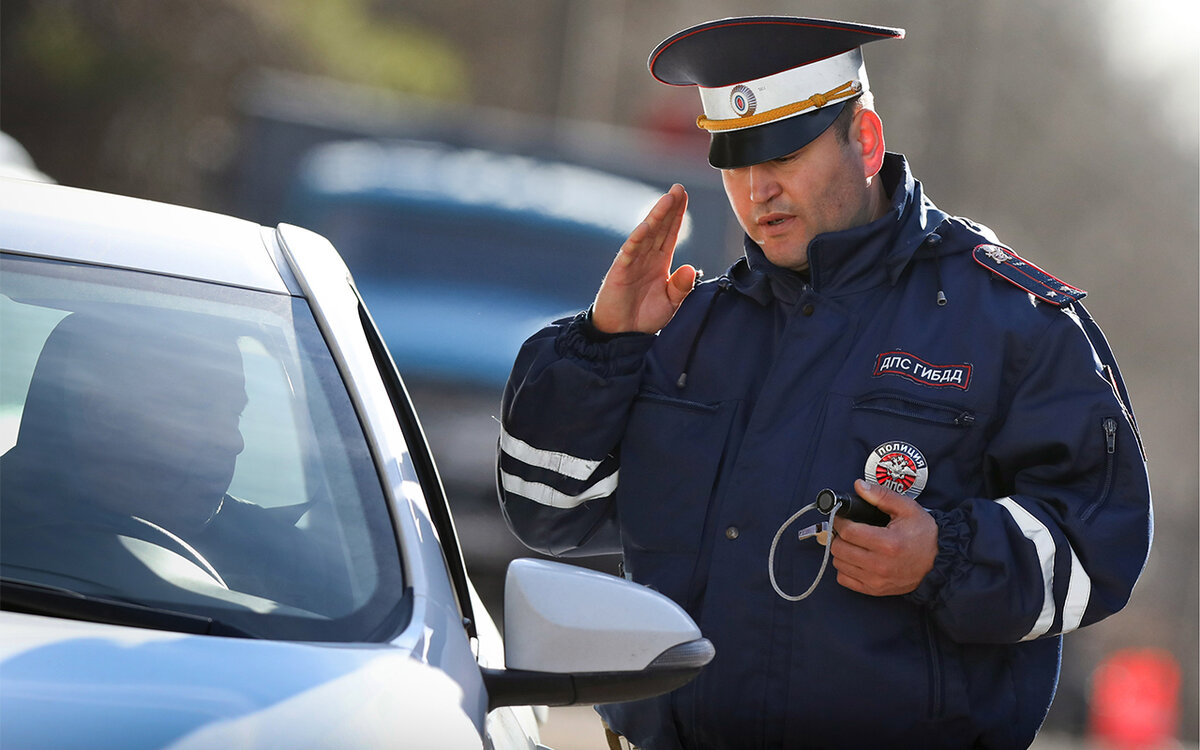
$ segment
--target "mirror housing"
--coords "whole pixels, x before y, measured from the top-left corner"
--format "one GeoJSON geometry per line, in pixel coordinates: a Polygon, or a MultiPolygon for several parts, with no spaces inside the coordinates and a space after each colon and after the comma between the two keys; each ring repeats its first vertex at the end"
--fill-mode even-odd
{"type": "Polygon", "coordinates": [[[484,679],[489,695],[489,709],[511,705],[570,705],[580,703],[605,703],[646,698],[674,690],[692,680],[715,655],[715,649],[684,610],[672,600],[648,588],[617,577],[561,563],[543,560],[520,559],[510,562],[505,582],[505,670],[483,669],[484,679]]]}

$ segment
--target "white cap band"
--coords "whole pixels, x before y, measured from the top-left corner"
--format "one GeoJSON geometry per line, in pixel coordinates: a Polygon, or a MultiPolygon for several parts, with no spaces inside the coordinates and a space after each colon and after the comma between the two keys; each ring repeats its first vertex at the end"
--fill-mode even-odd
{"type": "Polygon", "coordinates": [[[699,87],[704,113],[700,126],[709,130],[731,131],[743,129],[811,112],[868,90],[868,81],[860,47],[847,52],[758,79],[719,88],[699,87]]]}

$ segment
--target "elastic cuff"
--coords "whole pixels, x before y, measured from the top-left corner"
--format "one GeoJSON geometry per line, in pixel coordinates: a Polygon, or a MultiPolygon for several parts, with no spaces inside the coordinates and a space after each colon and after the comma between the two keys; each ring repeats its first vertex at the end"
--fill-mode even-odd
{"type": "Polygon", "coordinates": [[[586,311],[576,316],[576,321],[580,323],[582,332],[592,341],[602,343],[624,337],[629,337],[647,335],[636,331],[628,332],[607,333],[600,330],[595,326],[593,319],[593,309],[590,305],[586,311]]]}
{"type": "Polygon", "coordinates": [[[949,511],[930,510],[929,512],[938,524],[938,550],[932,570],[927,574],[915,590],[906,595],[910,601],[923,606],[936,602],[950,583],[967,569],[967,552],[971,536],[970,526],[965,509],[956,509],[949,511]]]}
{"type": "Polygon", "coordinates": [[[580,325],[580,330],[587,339],[594,342],[601,343],[609,341],[624,334],[621,333],[608,333],[601,331],[595,326],[593,318],[593,307],[589,306],[587,310],[576,317],[576,321],[580,325]]]}
{"type": "Polygon", "coordinates": [[[593,366],[600,366],[604,377],[636,371],[641,365],[645,354],[655,340],[655,335],[636,332],[609,334],[599,331],[590,321],[590,310],[578,314],[559,334],[555,344],[557,353],[561,356],[583,361],[593,366]]]}

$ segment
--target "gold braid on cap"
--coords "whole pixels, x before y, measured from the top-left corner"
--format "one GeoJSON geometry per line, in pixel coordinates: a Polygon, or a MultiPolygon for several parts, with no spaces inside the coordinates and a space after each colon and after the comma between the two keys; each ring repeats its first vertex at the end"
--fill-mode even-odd
{"type": "Polygon", "coordinates": [[[763,124],[811,109],[819,109],[830,103],[857,95],[862,91],[862,85],[856,81],[849,81],[823,94],[815,94],[807,99],[748,116],[724,120],[712,120],[703,115],[697,117],[697,126],[702,129],[717,132],[747,128],[763,124]]]}

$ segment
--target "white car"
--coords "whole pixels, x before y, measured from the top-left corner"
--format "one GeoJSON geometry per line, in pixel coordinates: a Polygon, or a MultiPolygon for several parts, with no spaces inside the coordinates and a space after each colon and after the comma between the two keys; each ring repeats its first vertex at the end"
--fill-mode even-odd
{"type": "Polygon", "coordinates": [[[320,236],[293,226],[266,228],[227,216],[48,184],[0,178],[0,640],[0,748],[539,748],[534,706],[626,700],[665,692],[687,682],[713,657],[713,649],[684,611],[664,597],[622,579],[546,561],[517,559],[509,568],[505,593],[505,644],[471,585],[440,482],[406,391],[338,253],[320,236]]]}

